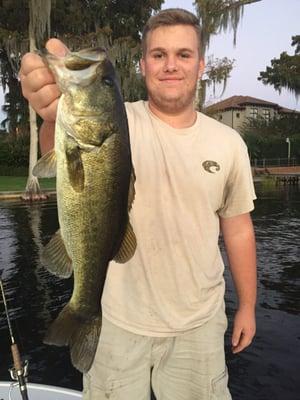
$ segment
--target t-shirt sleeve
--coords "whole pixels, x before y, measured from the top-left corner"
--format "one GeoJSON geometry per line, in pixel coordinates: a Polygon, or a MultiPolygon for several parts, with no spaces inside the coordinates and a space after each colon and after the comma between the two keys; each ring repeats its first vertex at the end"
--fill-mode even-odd
{"type": "Polygon", "coordinates": [[[223,204],[218,213],[220,217],[232,217],[252,211],[254,208],[254,201],[256,198],[251,168],[247,148],[243,140],[238,136],[238,141],[233,154],[233,161],[225,187],[223,199],[223,204]]]}

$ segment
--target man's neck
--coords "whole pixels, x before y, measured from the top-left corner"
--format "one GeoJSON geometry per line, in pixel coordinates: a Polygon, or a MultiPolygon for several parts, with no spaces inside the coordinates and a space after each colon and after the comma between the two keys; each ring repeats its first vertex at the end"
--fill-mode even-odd
{"type": "Polygon", "coordinates": [[[181,129],[188,128],[192,126],[195,122],[197,118],[197,114],[193,106],[191,106],[186,109],[182,110],[179,112],[174,112],[174,113],[158,109],[153,102],[149,101],[149,108],[152,113],[161,120],[169,125],[174,128],[181,129]]]}

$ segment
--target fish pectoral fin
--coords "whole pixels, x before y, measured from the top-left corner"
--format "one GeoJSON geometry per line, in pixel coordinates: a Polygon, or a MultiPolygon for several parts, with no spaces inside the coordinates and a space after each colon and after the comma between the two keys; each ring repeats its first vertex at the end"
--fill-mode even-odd
{"type": "Polygon", "coordinates": [[[128,212],[130,211],[135,197],[135,188],[134,186],[136,178],[135,175],[133,168],[131,174],[129,187],[128,198],[128,212]]]}
{"type": "Polygon", "coordinates": [[[71,185],[76,192],[81,192],[84,187],[84,170],[81,157],[81,152],[79,146],[71,139],[66,142],[66,152],[67,166],[69,178],[71,185]]]}
{"type": "Polygon", "coordinates": [[[54,149],[52,149],[52,150],[48,152],[40,158],[34,167],[32,173],[35,176],[39,178],[48,178],[55,177],[56,175],[56,154],[54,149]]]}
{"type": "Polygon", "coordinates": [[[61,236],[60,231],[57,231],[50,241],[44,248],[41,261],[43,265],[47,268],[48,271],[57,276],[63,278],[69,278],[72,274],[73,270],[72,265],[72,261],[68,255],[66,250],[65,245],[61,236]]]}
{"type": "Polygon", "coordinates": [[[124,263],[131,259],[135,252],[137,244],[136,239],[133,229],[130,223],[129,221],[120,247],[117,253],[114,257],[114,261],[118,263],[124,263]]]}

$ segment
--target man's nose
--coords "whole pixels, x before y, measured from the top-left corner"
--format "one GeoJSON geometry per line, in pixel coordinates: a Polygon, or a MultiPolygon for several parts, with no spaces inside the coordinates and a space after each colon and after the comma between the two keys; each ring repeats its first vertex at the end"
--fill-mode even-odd
{"type": "Polygon", "coordinates": [[[168,55],[165,60],[164,69],[165,72],[172,72],[177,71],[178,68],[177,65],[176,57],[172,55],[168,55]]]}

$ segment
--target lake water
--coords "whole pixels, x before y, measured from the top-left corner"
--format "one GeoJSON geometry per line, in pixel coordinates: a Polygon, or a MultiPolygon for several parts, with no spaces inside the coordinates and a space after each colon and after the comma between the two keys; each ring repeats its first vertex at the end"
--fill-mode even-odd
{"type": "MultiPolygon", "coordinates": [[[[227,284],[226,299],[227,312],[229,319],[229,327],[226,337],[226,352],[230,378],[230,389],[234,400],[300,400],[300,196],[300,186],[283,187],[283,186],[264,188],[257,184],[258,198],[253,216],[257,239],[258,273],[257,335],[251,347],[238,355],[233,355],[230,350],[230,340],[232,323],[235,307],[235,296],[231,279],[227,268],[225,274],[227,284]]],[[[81,390],[81,374],[70,365],[68,349],[43,345],[42,339],[47,326],[71,295],[72,280],[61,280],[54,277],[41,267],[38,260],[42,247],[58,228],[56,205],[55,201],[51,201],[30,205],[19,202],[7,201],[0,201],[0,271],[3,270],[2,278],[5,283],[5,289],[14,331],[23,358],[29,360],[29,381],[37,383],[45,383],[81,390]]],[[[10,380],[8,369],[11,365],[10,343],[3,306],[0,303],[0,380],[10,380]]]]}

